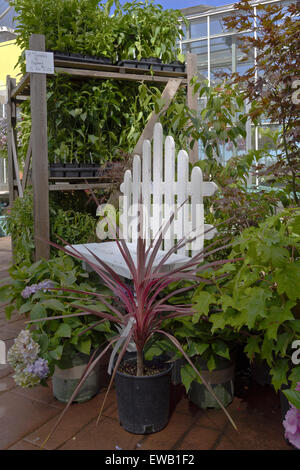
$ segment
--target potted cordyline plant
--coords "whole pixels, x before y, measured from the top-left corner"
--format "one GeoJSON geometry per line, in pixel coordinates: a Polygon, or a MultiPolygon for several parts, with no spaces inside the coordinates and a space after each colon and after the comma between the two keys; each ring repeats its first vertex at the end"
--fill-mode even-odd
{"type": "MultiPolygon", "coordinates": [[[[102,281],[112,292],[117,302],[113,305],[108,303],[104,295],[94,292],[89,293],[103,303],[109,311],[102,311],[77,305],[81,312],[65,316],[50,317],[59,319],[73,316],[94,315],[99,317],[99,323],[108,320],[117,327],[115,335],[97,357],[92,356],[78,385],[48,438],[57,427],[87,377],[109,348],[115,347],[109,363],[112,367],[112,376],[98,418],[98,423],[107,396],[116,376],[116,384],[120,422],[126,430],[139,434],[159,431],[167,424],[169,417],[170,371],[170,363],[159,364],[156,368],[144,361],[143,353],[146,345],[154,335],[162,335],[176,346],[226,414],[232,425],[236,429],[235,423],[216,395],[185,352],[179,341],[162,326],[164,320],[193,315],[192,304],[175,305],[168,303],[169,299],[190,289],[203,282],[210,282],[206,279],[199,276],[201,272],[236,260],[228,259],[205,263],[204,259],[226,246],[216,247],[218,241],[211,244],[176,268],[166,271],[164,268],[169,257],[201,234],[181,238],[160,260],[154,269],[154,262],[158,254],[164,236],[174,219],[174,212],[148,247],[143,236],[142,211],[140,209],[137,243],[136,264],[126,242],[122,237],[118,227],[113,227],[116,234],[115,241],[132,277],[132,288],[107,264],[86,247],[96,261],[91,261],[74,248],[63,247],[51,242],[53,246],[78,259],[87,263],[100,277],[102,281]],[[121,363],[128,347],[133,341],[136,348],[136,360],[134,365],[129,361],[121,363]],[[173,290],[166,295],[165,288],[182,279],[194,281],[194,285],[173,290]],[[152,420],[160,409],[158,422],[153,424],[152,420]],[[166,374],[168,379],[163,379],[163,385],[159,379],[166,374]],[[126,385],[119,394],[118,385],[122,386],[126,385]],[[159,400],[163,400],[164,408],[160,407],[159,400]]],[[[39,318],[39,322],[48,320],[46,318],[39,318]]],[[[90,294],[78,290],[72,292],[90,294]]]]}

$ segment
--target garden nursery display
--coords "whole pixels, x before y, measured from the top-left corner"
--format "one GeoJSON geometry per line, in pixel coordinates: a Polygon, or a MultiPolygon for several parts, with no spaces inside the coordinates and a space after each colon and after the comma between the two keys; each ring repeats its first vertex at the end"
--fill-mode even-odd
{"type": "MultiPolygon", "coordinates": [[[[6,356],[16,385],[32,394],[39,386],[50,388],[57,412],[51,415],[51,432],[37,446],[46,446],[74,409],[74,416],[98,395],[102,397],[96,424],[106,422],[105,409],[115,389],[118,419],[121,431],[145,437],[167,430],[174,411],[174,389],[188,400],[193,415],[204,420],[210,411],[226,418],[221,431],[244,434],[246,425],[239,430],[235,400],[254,382],[261,385],[260,394],[270,389],[278,402],[282,435],[291,448],[300,449],[300,213],[299,103],[291,98],[298,69],[295,58],[299,40],[299,5],[292,3],[284,7],[275,2],[253,7],[245,0],[241,0],[222,24],[243,38],[238,50],[247,58],[255,46],[256,64],[240,73],[219,73],[218,79],[209,81],[202,75],[187,78],[187,57],[181,43],[189,25],[179,10],[165,10],[150,0],[127,2],[88,0],[9,0],[18,15],[16,44],[23,50],[18,63],[25,74],[25,54],[32,34],[44,35],[46,50],[54,52],[55,59],[76,68],[88,63],[90,67],[110,66],[152,75],[154,81],[72,76],[65,73],[48,75],[46,84],[49,187],[49,239],[36,239],[34,178],[29,175],[22,194],[2,204],[0,235],[12,237],[12,263],[0,284],[0,297],[7,321],[25,319],[21,330],[15,336],[6,356]],[[168,104],[162,96],[166,84],[155,79],[169,73],[185,81],[168,104]],[[254,141],[261,123],[271,123],[253,150],[248,144],[249,131],[254,141]],[[132,154],[143,132],[155,118],[156,123],[143,141],[141,156],[132,154]],[[49,259],[36,257],[36,242],[50,246],[49,259]],[[198,96],[198,112],[188,104],[188,86],[198,96]],[[188,157],[196,145],[205,157],[194,162],[188,157]],[[232,149],[231,158],[222,158],[223,148],[232,149]],[[199,211],[199,225],[194,227],[195,211],[199,211]],[[195,252],[193,243],[199,240],[200,249],[195,252]],[[105,247],[113,247],[110,255],[105,255],[105,247]],[[165,209],[172,198],[172,211],[165,209]],[[125,218],[129,228],[124,237],[125,218]],[[58,191],[59,184],[69,185],[58,191]],[[199,196],[198,206],[192,201],[199,196]]],[[[16,153],[22,176],[32,142],[31,101],[27,95],[16,106],[16,153]]],[[[0,156],[7,158],[6,118],[0,118],[0,156]]]]}

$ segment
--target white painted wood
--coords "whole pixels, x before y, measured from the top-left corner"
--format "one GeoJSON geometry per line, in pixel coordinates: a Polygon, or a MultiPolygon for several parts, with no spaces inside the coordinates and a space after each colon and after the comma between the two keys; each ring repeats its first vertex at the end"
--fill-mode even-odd
{"type": "Polygon", "coordinates": [[[130,241],[132,237],[131,229],[130,224],[129,209],[132,203],[132,184],[131,171],[126,169],[124,176],[124,181],[121,186],[122,186],[121,192],[124,192],[124,197],[121,198],[120,205],[120,224],[122,235],[124,239],[130,241]]]}
{"type": "Polygon", "coordinates": [[[152,190],[151,159],[151,142],[146,139],[143,143],[143,149],[142,172],[142,193],[144,209],[144,229],[145,237],[147,241],[147,245],[151,244],[150,243],[151,237],[150,223],[151,211],[151,196],[152,190]]]}
{"type": "MultiPolygon", "coordinates": [[[[68,246],[65,247],[74,253],[79,252],[87,258],[91,262],[97,265],[101,265],[90,252],[94,253],[98,257],[116,271],[116,273],[130,279],[132,278],[129,270],[123,258],[120,254],[118,246],[115,242],[103,242],[101,243],[80,244],[68,246]]],[[[189,258],[185,256],[181,256],[177,254],[172,254],[168,260],[164,264],[162,272],[166,272],[171,270],[178,266],[187,262],[189,258]]],[[[132,256],[135,265],[137,264],[136,243],[127,243],[128,248],[132,256]]],[[[157,267],[160,261],[165,254],[164,250],[159,250],[153,264],[153,270],[157,267]]]]}
{"type": "Polygon", "coordinates": [[[138,207],[140,199],[141,189],[141,160],[139,154],[134,156],[133,164],[132,187],[132,193],[133,201],[132,206],[128,209],[130,209],[129,213],[132,217],[132,223],[131,221],[132,231],[132,241],[136,241],[138,237],[138,207]]]}
{"type": "MultiPolygon", "coordinates": [[[[177,240],[181,240],[185,234],[189,232],[187,211],[188,209],[188,199],[187,186],[186,184],[188,180],[188,160],[189,160],[187,152],[181,149],[178,154],[177,161],[177,179],[178,183],[177,202],[178,211],[177,216],[177,233],[176,231],[177,240]]],[[[178,253],[183,255],[185,252],[185,247],[183,247],[178,250],[178,253]]]]}
{"type": "MultiPolygon", "coordinates": [[[[171,136],[167,136],[163,147],[163,130],[160,123],[156,123],[154,128],[153,147],[152,152],[150,140],[145,140],[143,144],[142,171],[142,179],[140,175],[140,162],[136,155],[133,165],[133,177],[132,188],[139,184],[142,189],[144,211],[149,215],[145,231],[145,235],[148,243],[152,240],[159,230],[169,219],[172,212],[177,209],[176,215],[173,223],[164,236],[161,249],[168,250],[179,240],[185,236],[189,236],[192,242],[179,250],[177,254],[190,256],[201,250],[204,244],[204,239],[212,239],[218,233],[214,230],[204,233],[213,227],[204,223],[204,214],[203,197],[212,196],[218,188],[214,182],[204,182],[200,167],[194,167],[189,177],[189,157],[186,151],[180,150],[176,160],[174,140],[171,136]],[[153,174],[151,177],[151,169],[153,174]],[[178,209],[182,204],[182,208],[178,209]]],[[[120,188],[124,198],[128,201],[124,208],[130,206],[130,192],[125,174],[124,182],[120,188]]],[[[134,237],[127,237],[129,242],[135,240],[137,235],[136,227],[134,231],[134,237]]],[[[121,217],[124,221],[128,213],[127,209],[121,217]]],[[[137,189],[132,189],[133,193],[137,195],[137,189]]]]}
{"type": "Polygon", "coordinates": [[[201,169],[198,167],[194,167],[192,171],[191,178],[191,218],[191,229],[195,234],[195,239],[191,245],[192,252],[199,252],[203,248],[204,240],[204,218],[203,195],[203,178],[201,169]]]}
{"type": "MultiPolygon", "coordinates": [[[[189,156],[185,150],[180,150],[176,159],[174,139],[168,135],[163,143],[163,128],[160,123],[155,123],[154,134],[152,145],[149,139],[144,140],[143,145],[142,161],[139,155],[134,156],[132,173],[129,169],[125,173],[120,189],[123,194],[120,206],[120,220],[124,238],[134,259],[136,258],[136,242],[138,234],[138,205],[141,190],[142,196],[144,219],[143,231],[148,244],[152,241],[161,227],[165,225],[175,210],[175,216],[174,221],[163,237],[163,242],[154,266],[156,266],[163,253],[173,247],[177,241],[185,237],[190,238],[191,242],[180,249],[169,260],[165,269],[172,269],[203,249],[204,239],[212,239],[217,232],[212,226],[204,223],[204,213],[203,198],[213,195],[218,188],[214,182],[204,182],[202,172],[199,167],[194,167],[189,176],[189,156]]],[[[104,242],[97,244],[91,244],[85,245],[106,262],[120,275],[130,278],[130,273],[121,255],[117,244],[113,242],[104,242]]],[[[91,260],[95,261],[84,245],[71,245],[91,260]]]]}
{"type": "MultiPolygon", "coordinates": [[[[165,142],[165,151],[164,166],[165,184],[162,188],[165,195],[165,206],[164,219],[165,223],[167,223],[175,209],[175,195],[174,191],[175,173],[175,143],[173,137],[167,135],[165,142]]],[[[174,244],[174,224],[171,224],[166,233],[164,239],[164,250],[169,250],[174,244]]]]}
{"type": "MultiPolygon", "coordinates": [[[[202,189],[203,193],[203,197],[207,197],[211,196],[218,190],[218,186],[213,182],[205,182],[204,180],[202,189]]],[[[169,182],[163,181],[161,181],[161,190],[164,194],[165,193],[169,190],[169,182]]],[[[177,181],[173,181],[173,189],[174,193],[178,193],[178,183],[177,181]]],[[[188,194],[191,194],[191,181],[187,181],[187,190],[188,194]]],[[[120,190],[123,194],[124,192],[124,185],[123,182],[120,186],[120,190]]],[[[153,183],[151,180],[149,183],[152,192],[153,194],[153,183]]]]}
{"type": "Polygon", "coordinates": [[[163,163],[162,165],[163,157],[163,131],[161,123],[156,123],[154,127],[153,144],[153,217],[151,225],[152,231],[152,237],[156,237],[162,224],[162,187],[161,183],[163,179],[163,163]]]}

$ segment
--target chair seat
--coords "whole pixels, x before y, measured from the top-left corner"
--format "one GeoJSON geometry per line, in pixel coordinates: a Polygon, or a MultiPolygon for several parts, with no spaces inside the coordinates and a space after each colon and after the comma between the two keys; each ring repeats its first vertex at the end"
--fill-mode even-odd
{"type": "MultiPolygon", "coordinates": [[[[67,246],[68,249],[75,252],[74,249],[96,265],[102,266],[101,265],[90,252],[94,253],[97,257],[107,264],[119,275],[132,280],[132,277],[130,271],[122,255],[116,242],[102,242],[100,243],[81,244],[75,245],[67,246]]],[[[164,264],[161,272],[165,272],[170,271],[190,260],[190,258],[184,255],[172,254],[164,264]]],[[[136,266],[137,260],[136,248],[137,249],[136,243],[127,243],[127,246],[131,254],[133,260],[136,266]]],[[[155,260],[153,264],[153,270],[157,267],[160,261],[166,254],[166,252],[160,249],[157,253],[155,260]]]]}

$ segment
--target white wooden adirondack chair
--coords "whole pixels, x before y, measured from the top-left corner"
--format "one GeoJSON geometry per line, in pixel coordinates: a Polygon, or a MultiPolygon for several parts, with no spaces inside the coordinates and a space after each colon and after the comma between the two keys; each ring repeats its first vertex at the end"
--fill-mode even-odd
{"type": "MultiPolygon", "coordinates": [[[[153,159],[152,154],[151,143],[148,139],[143,142],[143,153],[142,158],[138,155],[134,155],[133,166],[133,171],[127,170],[124,176],[124,181],[121,185],[120,189],[123,194],[121,202],[121,213],[120,220],[123,234],[134,260],[136,256],[136,242],[138,235],[138,208],[141,192],[142,196],[144,223],[144,235],[148,244],[154,239],[162,225],[167,222],[175,208],[176,217],[164,237],[161,249],[158,253],[154,267],[158,264],[165,251],[170,249],[179,240],[184,236],[191,235],[193,230],[199,235],[197,239],[179,250],[168,259],[164,269],[171,269],[186,261],[188,257],[203,249],[204,238],[211,239],[217,231],[213,227],[204,223],[203,198],[214,194],[217,189],[215,182],[204,182],[200,167],[194,167],[189,178],[189,158],[187,152],[183,150],[179,151],[176,163],[174,138],[167,136],[163,147],[163,130],[160,123],[156,123],[154,128],[153,143],[153,159]],[[182,208],[176,211],[182,204],[182,208]]],[[[107,263],[119,274],[127,278],[131,277],[129,270],[120,252],[116,242],[103,242],[83,245],[71,245],[95,264],[95,259],[88,250],[90,250],[107,263]]]]}

